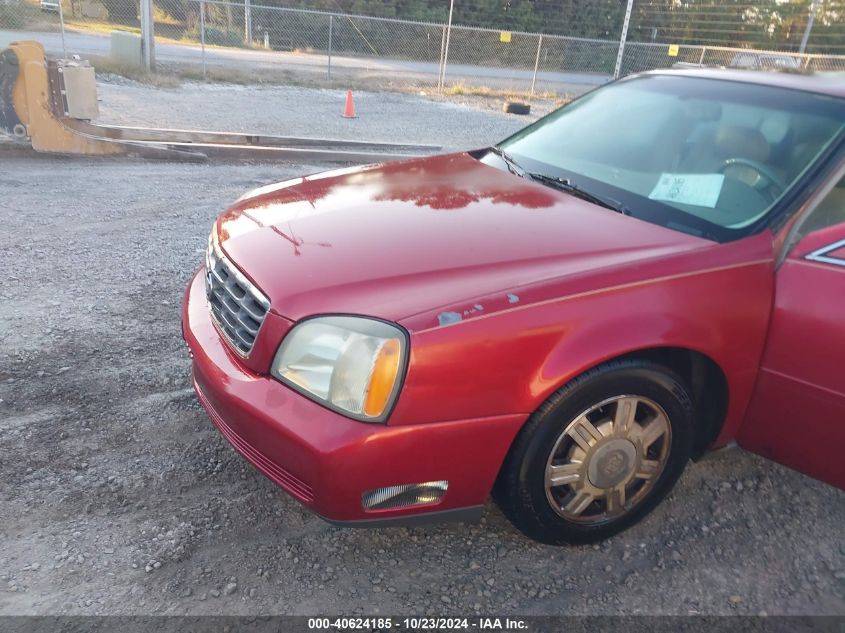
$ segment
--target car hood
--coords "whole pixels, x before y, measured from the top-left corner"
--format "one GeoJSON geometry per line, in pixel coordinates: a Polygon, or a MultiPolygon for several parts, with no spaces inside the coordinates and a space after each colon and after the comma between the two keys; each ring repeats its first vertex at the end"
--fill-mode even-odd
{"type": "Polygon", "coordinates": [[[291,320],[326,313],[363,314],[394,321],[429,312],[453,319],[491,310],[472,299],[497,294],[505,305],[519,299],[507,291],[531,284],[708,246],[710,242],[628,217],[483,164],[467,153],[462,153],[328,172],[264,187],[245,195],[220,217],[216,228],[223,251],[270,297],[272,310],[291,320]]]}

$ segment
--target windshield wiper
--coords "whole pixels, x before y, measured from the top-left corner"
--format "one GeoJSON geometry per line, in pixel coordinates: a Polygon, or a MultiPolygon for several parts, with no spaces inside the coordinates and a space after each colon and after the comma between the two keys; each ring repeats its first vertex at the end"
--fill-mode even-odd
{"type": "Polygon", "coordinates": [[[630,210],[622,203],[614,199],[590,192],[577,185],[573,184],[569,179],[549,176],[543,174],[529,172],[523,167],[509,154],[503,149],[497,146],[492,146],[489,150],[502,159],[511,173],[520,177],[528,178],[598,205],[615,211],[624,215],[631,215],[630,210]]]}
{"type": "Polygon", "coordinates": [[[510,172],[515,175],[524,178],[528,173],[515,159],[504,150],[496,146],[492,146],[490,151],[500,157],[505,163],[510,172]]]}
{"type": "Polygon", "coordinates": [[[603,196],[589,191],[579,186],[572,183],[569,179],[549,176],[538,173],[527,173],[528,177],[541,183],[574,196],[625,215],[631,215],[630,210],[622,203],[612,198],[603,196]]]}

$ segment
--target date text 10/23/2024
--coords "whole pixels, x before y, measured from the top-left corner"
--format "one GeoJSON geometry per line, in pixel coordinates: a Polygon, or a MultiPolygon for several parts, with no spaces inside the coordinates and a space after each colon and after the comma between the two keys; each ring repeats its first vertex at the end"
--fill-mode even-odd
{"type": "Polygon", "coordinates": [[[376,630],[380,631],[393,630],[403,631],[444,630],[526,630],[529,626],[525,620],[517,618],[480,617],[474,618],[446,617],[405,617],[401,618],[383,617],[353,617],[321,618],[308,618],[308,630],[376,630]]]}

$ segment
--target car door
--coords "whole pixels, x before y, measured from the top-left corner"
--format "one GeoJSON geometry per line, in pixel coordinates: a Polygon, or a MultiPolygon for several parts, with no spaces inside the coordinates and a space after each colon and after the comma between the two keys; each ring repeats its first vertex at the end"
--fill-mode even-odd
{"type": "Polygon", "coordinates": [[[845,176],[838,181],[799,227],[800,236],[778,268],[774,302],[768,337],[754,394],[743,425],[737,439],[741,446],[838,487],[845,488],[845,322],[845,176]]]}

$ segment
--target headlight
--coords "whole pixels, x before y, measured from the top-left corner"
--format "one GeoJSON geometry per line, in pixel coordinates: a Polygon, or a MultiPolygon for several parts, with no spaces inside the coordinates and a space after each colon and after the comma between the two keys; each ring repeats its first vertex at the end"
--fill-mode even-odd
{"type": "Polygon", "coordinates": [[[397,327],[381,321],[359,317],[330,316],[310,319],[298,324],[284,339],[274,358],[271,370],[272,375],[306,395],[352,417],[367,421],[384,422],[398,393],[407,354],[406,334],[397,327]]]}

